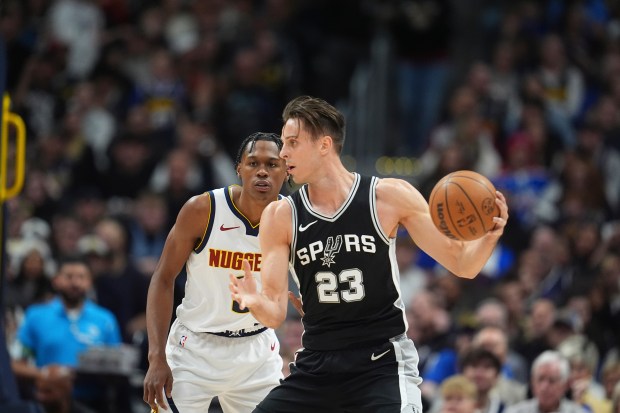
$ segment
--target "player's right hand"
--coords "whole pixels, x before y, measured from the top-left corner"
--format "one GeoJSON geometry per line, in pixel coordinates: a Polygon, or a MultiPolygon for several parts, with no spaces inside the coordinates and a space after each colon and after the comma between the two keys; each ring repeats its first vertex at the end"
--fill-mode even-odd
{"type": "Polygon", "coordinates": [[[160,360],[158,361],[150,362],[149,367],[144,380],[144,387],[143,400],[150,406],[153,411],[157,412],[159,407],[166,411],[167,409],[166,397],[170,398],[173,385],[173,380],[172,373],[166,361],[164,360],[160,360]]]}

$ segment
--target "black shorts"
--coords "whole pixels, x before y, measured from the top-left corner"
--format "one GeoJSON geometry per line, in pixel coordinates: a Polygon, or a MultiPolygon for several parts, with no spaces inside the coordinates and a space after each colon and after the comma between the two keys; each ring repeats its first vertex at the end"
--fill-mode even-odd
{"type": "Polygon", "coordinates": [[[334,412],[377,413],[422,412],[420,392],[418,386],[421,382],[417,366],[418,362],[418,355],[412,340],[402,336],[376,346],[355,348],[335,351],[312,351],[304,349],[296,354],[295,362],[290,365],[291,374],[269,393],[253,412],[260,413],[321,413],[334,412]]]}

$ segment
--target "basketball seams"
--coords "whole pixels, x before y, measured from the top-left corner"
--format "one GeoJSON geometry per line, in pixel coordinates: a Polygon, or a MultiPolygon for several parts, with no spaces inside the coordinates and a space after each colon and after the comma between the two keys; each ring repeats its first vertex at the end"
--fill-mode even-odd
{"type": "MultiPolygon", "coordinates": [[[[452,217],[450,205],[448,195],[448,187],[451,183],[448,179],[444,185],[443,184],[444,190],[444,198],[446,205],[446,210],[448,217],[449,215],[450,222],[455,232],[458,233],[459,237],[462,241],[464,239],[463,235],[459,230],[452,217]]],[[[460,188],[462,192],[462,188],[458,187],[460,188]]]]}
{"type": "MultiPolygon", "coordinates": [[[[451,183],[457,186],[468,200],[470,204],[473,208],[481,224],[483,231],[483,232],[487,232],[489,230],[486,229],[484,221],[482,216],[478,209],[477,205],[475,204],[469,195],[463,188],[460,183],[452,182],[451,183]]],[[[474,179],[474,181],[480,183],[479,181],[474,179]]],[[[481,184],[483,186],[487,189],[489,189],[485,186],[481,184]]]]}
{"type": "Polygon", "coordinates": [[[489,185],[493,184],[489,181],[488,183],[470,176],[464,175],[450,175],[450,179],[446,180],[448,181],[449,183],[451,178],[462,178],[471,180],[479,184],[486,190],[490,193],[492,197],[496,197],[494,192],[490,190],[489,185]]]}

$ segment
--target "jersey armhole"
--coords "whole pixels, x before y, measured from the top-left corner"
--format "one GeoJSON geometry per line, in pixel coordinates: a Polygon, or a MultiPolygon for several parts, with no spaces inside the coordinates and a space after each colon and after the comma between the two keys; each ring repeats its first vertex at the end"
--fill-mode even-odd
{"type": "Polygon", "coordinates": [[[380,223],[379,216],[377,211],[376,194],[376,188],[379,181],[377,177],[372,177],[371,180],[369,195],[369,199],[371,212],[371,218],[376,231],[383,241],[388,245],[392,242],[389,236],[383,230],[380,223]]]}
{"type": "Polygon", "coordinates": [[[208,239],[211,232],[215,215],[215,208],[216,210],[215,200],[213,195],[213,191],[209,191],[205,193],[209,199],[210,207],[210,212],[205,229],[201,238],[197,243],[194,248],[194,252],[197,253],[201,252],[204,248],[206,244],[206,240],[208,239]]]}

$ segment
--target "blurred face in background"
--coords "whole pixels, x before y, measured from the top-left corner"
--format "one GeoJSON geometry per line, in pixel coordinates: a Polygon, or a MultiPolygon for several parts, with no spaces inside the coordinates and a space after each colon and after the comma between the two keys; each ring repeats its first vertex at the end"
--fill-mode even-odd
{"type": "Polygon", "coordinates": [[[559,366],[553,363],[547,363],[539,366],[537,370],[532,372],[532,391],[534,395],[538,400],[541,412],[547,412],[556,411],[559,406],[560,401],[563,397],[567,389],[567,384],[566,380],[562,378],[559,366]]]}
{"type": "Polygon", "coordinates": [[[443,396],[443,405],[441,413],[474,413],[476,410],[476,402],[473,398],[466,395],[466,394],[455,392],[443,396]]]}
{"type": "Polygon", "coordinates": [[[481,360],[476,363],[465,367],[463,370],[463,375],[475,383],[479,393],[487,394],[495,385],[499,374],[499,372],[489,360],[481,360]]]}
{"type": "Polygon", "coordinates": [[[92,286],[91,272],[86,264],[78,262],[71,262],[62,264],[56,276],[53,280],[53,285],[58,293],[62,297],[63,301],[68,308],[76,308],[82,305],[86,298],[88,292],[92,286]]]}

